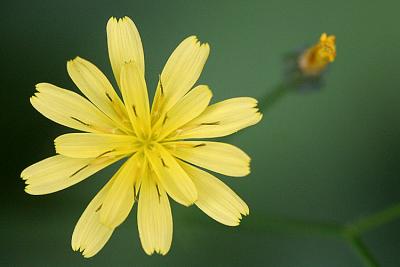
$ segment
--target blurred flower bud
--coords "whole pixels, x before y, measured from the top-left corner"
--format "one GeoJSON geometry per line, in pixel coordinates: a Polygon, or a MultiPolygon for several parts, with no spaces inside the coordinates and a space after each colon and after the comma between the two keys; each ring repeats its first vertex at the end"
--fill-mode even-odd
{"type": "Polygon", "coordinates": [[[335,36],[323,33],[320,38],[319,42],[312,46],[299,48],[286,55],[284,58],[284,79],[286,84],[295,89],[303,91],[318,90],[322,88],[324,84],[323,77],[329,63],[333,62],[336,57],[336,51],[335,36]]]}
{"type": "Polygon", "coordinates": [[[336,46],[335,42],[336,38],[333,34],[328,36],[326,33],[323,33],[320,38],[319,42],[310,48],[306,50],[302,53],[298,59],[298,66],[303,75],[308,76],[319,76],[329,63],[334,61],[336,56],[336,46]]]}

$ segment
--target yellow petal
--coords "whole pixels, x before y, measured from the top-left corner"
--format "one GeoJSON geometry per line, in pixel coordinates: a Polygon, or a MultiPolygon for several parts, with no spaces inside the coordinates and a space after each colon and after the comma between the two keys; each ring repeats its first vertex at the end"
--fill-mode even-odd
{"type": "Polygon", "coordinates": [[[87,100],[81,96],[71,91],[63,89],[47,83],[40,83],[35,86],[38,91],[30,100],[35,109],[48,118],[62,125],[82,131],[100,133],[100,132],[111,133],[121,133],[121,132],[112,121],[87,100]]]}
{"type": "Polygon", "coordinates": [[[72,133],[66,134],[60,136],[55,139],[55,144],[56,152],[65,156],[77,158],[92,158],[108,156],[126,155],[137,151],[138,147],[137,139],[134,136],[126,135],[102,134],[86,133],[72,133]]]}
{"type": "Polygon", "coordinates": [[[146,253],[150,255],[155,252],[164,255],[169,251],[172,240],[173,227],[172,216],[168,197],[162,186],[158,184],[150,173],[143,181],[141,186],[138,205],[138,228],[142,246],[146,253]]]}
{"type": "Polygon", "coordinates": [[[191,89],[198,79],[201,73],[209,54],[210,49],[208,43],[200,44],[200,43],[195,36],[190,36],[181,42],[180,44],[170,56],[163,70],[161,75],[152,109],[153,119],[156,120],[173,106],[191,89]]]}
{"type": "Polygon", "coordinates": [[[248,155],[238,148],[232,145],[218,142],[196,141],[179,141],[175,142],[171,142],[165,143],[169,150],[174,156],[203,168],[229,176],[237,177],[249,175],[250,170],[250,159],[248,155]]]}
{"type": "Polygon", "coordinates": [[[180,161],[180,165],[188,174],[195,184],[198,191],[198,199],[195,204],[204,212],[212,218],[221,223],[230,226],[235,226],[239,224],[242,217],[242,215],[248,215],[249,211],[248,207],[244,201],[224,183],[212,175],[195,167],[180,161]]]}
{"type": "Polygon", "coordinates": [[[161,134],[157,139],[161,140],[173,131],[188,122],[200,115],[204,111],[208,105],[212,97],[212,93],[208,87],[204,85],[200,85],[190,91],[179,101],[167,112],[162,120],[159,120],[159,126],[157,127],[162,127],[161,134]]]}
{"type": "Polygon", "coordinates": [[[133,126],[138,136],[143,136],[150,131],[150,112],[148,95],[145,80],[142,72],[138,68],[135,62],[131,61],[132,62],[127,63],[122,66],[120,77],[121,90],[126,107],[133,126]]]}
{"type": "Polygon", "coordinates": [[[182,169],[171,154],[161,146],[163,145],[155,144],[152,151],[148,150],[145,150],[148,159],[157,176],[157,180],[172,198],[179,203],[183,205],[188,206],[192,204],[196,201],[197,197],[197,191],[193,183],[186,173],[182,169]]]}
{"type": "Polygon", "coordinates": [[[110,180],[95,197],[90,203],[81,216],[74,229],[71,242],[71,245],[74,251],[78,251],[82,252],[83,256],[86,258],[92,257],[100,251],[112,235],[114,228],[109,228],[111,227],[105,225],[100,222],[100,215],[99,213],[102,207],[104,198],[106,195],[114,180],[110,180]]]}
{"type": "Polygon", "coordinates": [[[84,95],[95,105],[123,129],[128,132],[132,132],[127,113],[123,104],[119,97],[106,77],[95,65],[84,59],[78,57],[73,60],[68,61],[67,68],[69,74],[71,78],[84,95]]]}
{"type": "Polygon", "coordinates": [[[114,228],[118,226],[126,219],[134,204],[135,198],[135,188],[134,188],[140,168],[140,161],[143,157],[137,153],[126,162],[124,164],[114,176],[114,181],[107,193],[103,201],[103,204],[100,213],[100,219],[102,223],[112,228],[114,228]]]}
{"type": "Polygon", "coordinates": [[[143,75],[145,70],[144,63],[144,56],[142,44],[139,33],[135,25],[132,20],[128,17],[124,17],[119,20],[113,17],[109,19],[107,26],[107,37],[109,57],[116,81],[120,86],[120,75],[121,69],[124,63],[132,61],[136,62],[137,65],[143,75]]]}
{"type": "Polygon", "coordinates": [[[69,187],[83,180],[120,159],[122,157],[104,157],[95,159],[93,158],[79,159],[66,157],[59,154],[36,163],[28,167],[22,171],[21,176],[26,182],[27,185],[25,189],[26,192],[33,195],[39,195],[52,193],[69,187]]]}
{"type": "Polygon", "coordinates": [[[226,100],[209,106],[202,114],[179,129],[169,138],[172,139],[203,138],[211,138],[229,135],[242,129],[258,123],[262,117],[257,107],[257,99],[246,97],[239,97],[226,100]]]}

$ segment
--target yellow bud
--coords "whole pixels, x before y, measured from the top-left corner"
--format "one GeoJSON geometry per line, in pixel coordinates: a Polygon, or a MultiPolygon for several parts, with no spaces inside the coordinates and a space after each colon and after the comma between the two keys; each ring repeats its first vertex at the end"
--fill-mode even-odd
{"type": "Polygon", "coordinates": [[[313,46],[303,52],[300,56],[298,62],[299,67],[303,74],[309,76],[316,76],[320,74],[326,67],[329,63],[334,61],[336,57],[336,43],[335,45],[336,38],[333,34],[328,36],[326,33],[323,33],[320,38],[319,42],[313,46]]]}

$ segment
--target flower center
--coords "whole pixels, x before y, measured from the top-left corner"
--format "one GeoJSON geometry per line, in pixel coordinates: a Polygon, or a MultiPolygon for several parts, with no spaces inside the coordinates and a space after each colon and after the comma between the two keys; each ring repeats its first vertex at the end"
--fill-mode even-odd
{"type": "Polygon", "coordinates": [[[156,141],[154,137],[151,133],[142,138],[138,138],[140,139],[138,140],[141,148],[144,150],[151,150],[153,149],[156,142],[156,141]]]}

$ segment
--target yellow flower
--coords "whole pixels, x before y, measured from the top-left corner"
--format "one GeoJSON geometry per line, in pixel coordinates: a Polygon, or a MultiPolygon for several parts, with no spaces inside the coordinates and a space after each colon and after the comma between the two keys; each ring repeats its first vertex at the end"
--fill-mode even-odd
{"type": "Polygon", "coordinates": [[[108,50],[112,68],[123,99],[121,100],[104,74],[90,62],[79,57],[67,63],[67,70],[74,83],[87,98],[48,83],[41,83],[36,86],[37,91],[31,99],[33,107],[48,118],[58,123],[86,133],[73,133],[62,135],[55,139],[56,155],[41,161],[25,169],[21,174],[27,185],[25,190],[30,194],[37,195],[52,193],[73,185],[115,162],[124,158],[128,158],[122,166],[90,203],[78,221],[72,236],[72,249],[81,251],[85,257],[92,257],[104,246],[114,231],[127,217],[136,200],[138,204],[137,218],[139,234],[144,251],[148,254],[156,253],[167,254],[171,245],[173,228],[171,210],[168,196],[184,206],[196,205],[210,217],[225,225],[233,226],[238,225],[242,216],[249,213],[247,205],[227,186],[204,169],[230,176],[238,177],[249,174],[250,157],[237,147],[225,143],[197,140],[201,138],[211,138],[225,136],[259,122],[262,116],[258,111],[256,99],[246,97],[232,98],[209,106],[212,93],[206,85],[194,85],[198,79],[209,54],[209,44],[200,44],[194,35],[182,41],[169,58],[160,76],[154,100],[150,107],[144,74],[145,70],[142,44],[138,31],[131,19],[125,17],[121,19],[110,18],[107,25],[108,50]]]}
{"type": "Polygon", "coordinates": [[[334,61],[336,57],[336,43],[335,45],[336,37],[333,35],[328,36],[326,33],[323,33],[320,38],[319,42],[312,47],[305,51],[300,57],[298,62],[300,70],[302,71],[302,73],[308,76],[316,76],[320,74],[326,67],[329,63],[334,61]]]}

